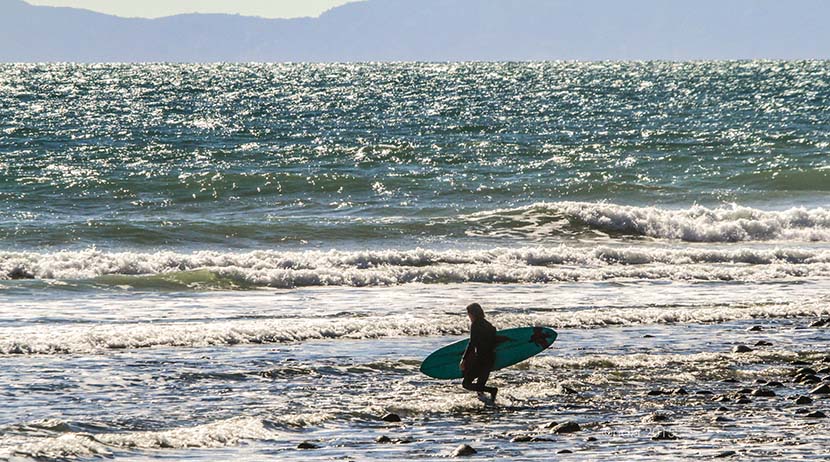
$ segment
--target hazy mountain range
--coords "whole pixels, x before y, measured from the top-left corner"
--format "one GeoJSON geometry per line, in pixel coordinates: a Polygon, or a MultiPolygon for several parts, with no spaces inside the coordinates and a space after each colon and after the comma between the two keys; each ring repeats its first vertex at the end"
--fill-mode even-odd
{"type": "Polygon", "coordinates": [[[324,13],[319,18],[269,19],[231,15],[193,14],[154,19],[122,18],[79,9],[33,6],[19,0],[0,0],[0,62],[73,61],[77,62],[212,61],[325,61],[568,60],[686,59],[830,59],[830,0],[370,0],[347,4],[324,13]]]}

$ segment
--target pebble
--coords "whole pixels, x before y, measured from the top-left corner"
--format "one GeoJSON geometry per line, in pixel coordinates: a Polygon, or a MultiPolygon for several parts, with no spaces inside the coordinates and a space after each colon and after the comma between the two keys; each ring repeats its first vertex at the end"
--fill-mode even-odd
{"type": "Polygon", "coordinates": [[[452,457],[460,457],[472,455],[478,453],[475,449],[470,446],[466,444],[461,444],[451,453],[452,457]]]}
{"type": "Polygon", "coordinates": [[[810,398],[805,396],[800,396],[795,400],[795,404],[800,405],[806,405],[814,403],[812,402],[814,401],[810,398]]]}
{"type": "Polygon", "coordinates": [[[716,458],[725,458],[735,456],[737,453],[735,451],[730,450],[721,452],[714,456],[716,458]]]}
{"type": "Polygon", "coordinates": [[[798,369],[794,374],[795,376],[804,375],[815,375],[816,371],[813,369],[809,367],[805,367],[798,369]]]}
{"type": "Polygon", "coordinates": [[[677,438],[675,435],[667,431],[663,430],[656,433],[651,439],[656,441],[663,440],[676,440],[677,438]]]}
{"type": "Polygon", "coordinates": [[[316,449],[318,446],[310,442],[306,441],[305,441],[298,444],[297,449],[316,449]]]}
{"type": "Polygon", "coordinates": [[[830,394],[830,386],[824,384],[820,386],[819,386],[812,390],[811,389],[811,394],[821,394],[823,395],[830,394]]]}
{"type": "Polygon", "coordinates": [[[554,434],[555,433],[560,434],[577,432],[581,430],[580,425],[575,422],[568,421],[555,426],[552,430],[554,434]]]}
{"type": "Polygon", "coordinates": [[[381,417],[381,420],[387,422],[401,422],[401,419],[399,415],[392,413],[388,413],[381,417]]]}
{"type": "Polygon", "coordinates": [[[819,383],[822,381],[821,380],[818,376],[814,375],[809,375],[805,376],[802,376],[798,382],[804,384],[812,384],[819,383]]]}
{"type": "Polygon", "coordinates": [[[753,350],[749,347],[745,345],[739,345],[734,347],[732,351],[735,353],[743,353],[752,352],[753,350]]]}
{"type": "Polygon", "coordinates": [[[812,418],[826,418],[826,416],[823,412],[819,411],[815,411],[806,415],[805,417],[812,418]]]}
{"type": "Polygon", "coordinates": [[[775,392],[769,389],[765,388],[761,388],[752,392],[752,396],[759,397],[774,397],[776,396],[775,392]]]}

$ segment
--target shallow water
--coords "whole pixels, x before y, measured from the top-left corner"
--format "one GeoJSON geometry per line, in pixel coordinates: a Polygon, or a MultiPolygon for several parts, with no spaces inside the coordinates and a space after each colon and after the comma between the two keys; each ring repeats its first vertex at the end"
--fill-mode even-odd
{"type": "Polygon", "coordinates": [[[354,64],[332,65],[0,65],[0,460],[182,460],[425,460],[447,456],[462,442],[480,451],[471,460],[573,458],[609,461],[708,458],[729,450],[745,460],[827,459],[827,418],[807,417],[807,412],[830,412],[825,395],[809,394],[819,384],[795,381],[792,371],[809,365],[828,383],[828,328],[810,324],[830,316],[830,184],[827,62],[701,63],[354,64]],[[497,408],[486,408],[456,382],[435,381],[417,372],[421,359],[440,346],[463,338],[468,328],[462,307],[478,300],[498,328],[549,325],[560,333],[551,350],[492,376],[500,390],[497,408]],[[544,425],[569,421],[580,424],[580,432],[557,435],[544,425]],[[675,440],[652,440],[661,429],[676,435],[675,440]],[[379,420],[389,412],[400,415],[401,424],[379,420]],[[793,397],[811,395],[813,403],[796,406],[793,397]],[[775,391],[772,398],[751,395],[763,387],[775,391]],[[317,448],[296,449],[305,440],[317,448]],[[732,352],[740,344],[754,351],[732,352]]]}

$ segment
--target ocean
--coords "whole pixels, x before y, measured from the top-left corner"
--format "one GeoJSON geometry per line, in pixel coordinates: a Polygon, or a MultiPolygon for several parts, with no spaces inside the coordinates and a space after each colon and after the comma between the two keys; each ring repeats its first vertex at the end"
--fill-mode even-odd
{"type": "Polygon", "coordinates": [[[621,62],[134,65],[2,64],[0,73],[0,460],[427,460],[448,457],[462,443],[477,450],[470,460],[669,460],[735,456],[745,460],[825,460],[829,455],[828,396],[819,389],[830,380],[830,61],[621,62]],[[521,364],[492,374],[490,383],[500,388],[497,407],[486,407],[456,382],[430,379],[417,370],[429,352],[468,335],[465,305],[478,301],[497,328],[546,325],[560,333],[551,349],[521,364]],[[558,434],[555,423],[577,422],[580,431],[558,434]]]}

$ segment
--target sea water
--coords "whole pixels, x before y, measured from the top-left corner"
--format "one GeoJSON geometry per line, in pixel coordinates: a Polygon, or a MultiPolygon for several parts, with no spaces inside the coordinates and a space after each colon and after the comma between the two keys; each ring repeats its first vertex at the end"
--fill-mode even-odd
{"type": "Polygon", "coordinates": [[[712,457],[732,450],[745,459],[825,459],[829,442],[827,420],[807,413],[830,410],[820,394],[807,406],[793,402],[817,385],[792,381],[791,370],[810,365],[826,381],[830,333],[811,324],[830,314],[830,64],[825,62],[561,63],[101,65],[0,65],[0,460],[85,460],[114,457],[126,460],[425,460],[447,456],[462,442],[478,450],[473,459],[551,460],[556,457],[601,460],[638,460],[712,457]],[[486,408],[456,382],[433,380],[417,372],[421,360],[434,349],[464,337],[468,328],[464,307],[475,300],[498,328],[547,324],[560,333],[551,350],[490,378],[500,389],[498,407],[486,408]],[[582,431],[557,435],[547,426],[573,420],[582,431]],[[751,396],[770,381],[776,397],[751,396]],[[388,412],[401,416],[400,424],[380,420],[388,412]],[[678,439],[652,440],[662,430],[678,439]]]}

